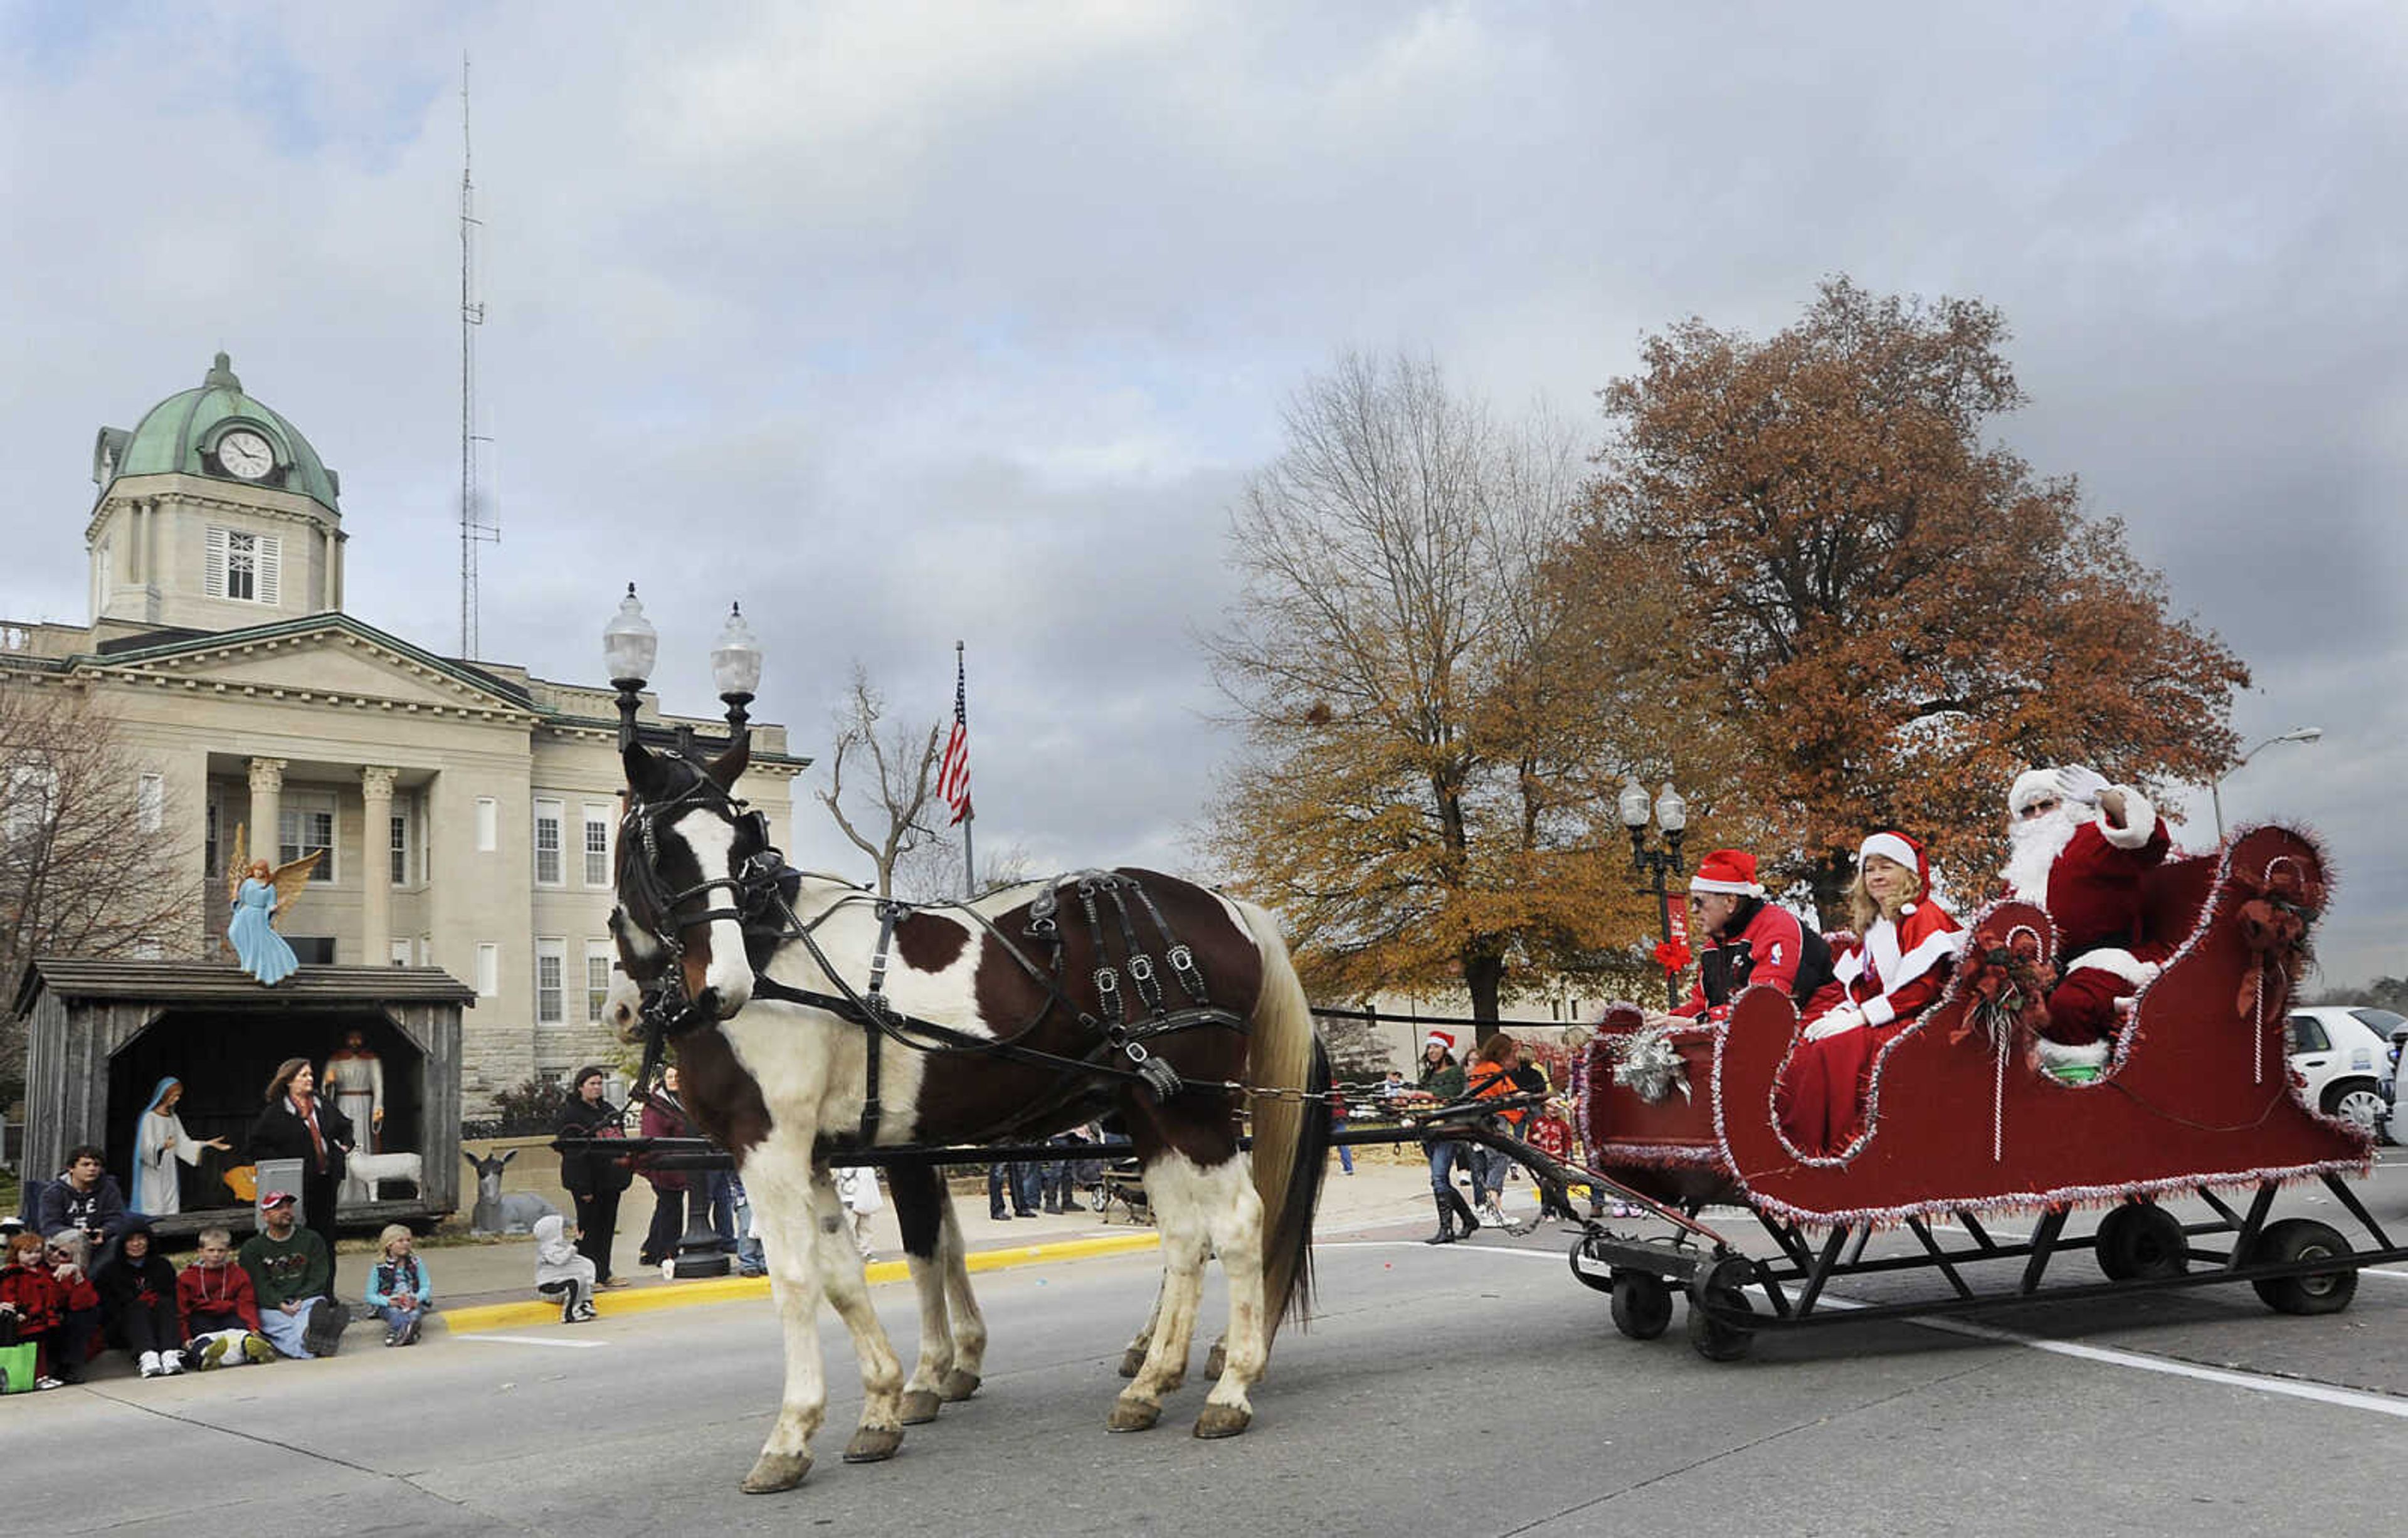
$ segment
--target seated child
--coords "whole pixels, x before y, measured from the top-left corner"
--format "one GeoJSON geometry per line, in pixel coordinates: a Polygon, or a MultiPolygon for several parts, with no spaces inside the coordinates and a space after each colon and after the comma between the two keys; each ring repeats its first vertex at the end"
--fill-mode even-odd
{"type": "Polygon", "coordinates": [[[270,1361],[275,1350],[261,1328],[254,1289],[248,1273],[234,1262],[230,1232],[220,1226],[200,1231],[196,1260],[178,1275],[177,1295],[187,1360],[199,1371],[232,1363],[270,1361]]]}
{"type": "Polygon", "coordinates": [[[425,1265],[412,1254],[412,1235],[408,1226],[391,1223],[380,1232],[380,1260],[372,1267],[366,1290],[366,1302],[388,1325],[385,1346],[407,1346],[417,1342],[424,1315],[432,1311],[431,1284],[425,1265]]]}
{"type": "Polygon", "coordinates": [[[44,1263],[44,1243],[38,1235],[22,1230],[7,1239],[5,1250],[0,1252],[0,1327],[9,1331],[8,1345],[35,1345],[35,1388],[46,1389],[64,1386],[53,1368],[64,1314],[64,1291],[44,1263]]]}
{"type": "Polygon", "coordinates": [[[53,1356],[48,1371],[68,1386],[83,1382],[83,1368],[98,1350],[102,1331],[102,1313],[99,1296],[89,1276],[89,1239],[80,1228],[64,1228],[50,1235],[46,1251],[50,1275],[61,1289],[63,1323],[58,1337],[59,1349],[53,1356]]]}
{"type": "Polygon", "coordinates": [[[538,1219],[535,1225],[537,1290],[547,1297],[558,1297],[562,1306],[562,1323],[580,1322],[596,1317],[592,1297],[596,1273],[593,1260],[578,1252],[560,1215],[552,1213],[538,1219]]]}

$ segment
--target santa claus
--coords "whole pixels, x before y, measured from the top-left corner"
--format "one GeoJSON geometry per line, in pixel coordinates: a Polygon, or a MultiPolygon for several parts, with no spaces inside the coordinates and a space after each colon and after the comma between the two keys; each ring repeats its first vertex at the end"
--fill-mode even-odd
{"type": "Polygon", "coordinates": [[[2044,906],[2056,928],[2063,979],[2050,996],[2044,1035],[2059,1046],[2086,1048],[2101,1060],[2121,1012],[2155,976],[2179,942],[2145,933],[2144,881],[2172,848],[2168,826],[2138,790],[2111,784],[2093,769],[2073,766],[2029,770],[2016,778],[2009,797],[2011,856],[2002,873],[2011,896],[2044,906]]]}

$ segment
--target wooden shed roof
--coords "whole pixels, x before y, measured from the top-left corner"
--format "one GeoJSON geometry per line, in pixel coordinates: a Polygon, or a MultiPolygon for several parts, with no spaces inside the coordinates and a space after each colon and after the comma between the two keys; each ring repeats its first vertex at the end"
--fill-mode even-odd
{"type": "Polygon", "coordinates": [[[22,1016],[44,989],[64,1000],[97,998],[133,998],[177,1004],[203,1004],[218,1007],[335,1007],[398,1002],[452,1003],[474,1007],[475,990],[438,968],[360,965],[306,965],[272,989],[263,986],[232,962],[44,957],[32,961],[18,991],[14,1011],[22,1016]]]}

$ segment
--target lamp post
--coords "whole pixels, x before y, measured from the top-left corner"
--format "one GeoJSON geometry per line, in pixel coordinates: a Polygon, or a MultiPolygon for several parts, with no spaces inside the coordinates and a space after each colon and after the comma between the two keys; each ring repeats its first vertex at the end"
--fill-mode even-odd
{"type": "Polygon", "coordinates": [[[2321,738],[2321,727],[2302,726],[2266,739],[2246,751],[2222,775],[2210,780],[2211,797],[2219,846],[2223,843],[2224,826],[2220,803],[2220,780],[2236,773],[2258,752],[2271,746],[2286,742],[2313,743],[2321,738]]]}
{"type": "MultiPolygon", "coordinates": [[[[633,582],[604,633],[605,669],[616,692],[620,718],[619,745],[623,751],[638,742],[637,716],[642,691],[657,659],[657,632],[644,616],[633,582]]],[[[749,705],[755,697],[762,670],[763,653],[738,604],[734,605],[711,654],[713,678],[725,709],[733,747],[748,740],[749,705]]],[[[732,1262],[710,1221],[712,1191],[719,1171],[697,1168],[687,1170],[686,1223],[670,1273],[678,1279],[725,1276],[732,1262]]],[[[677,745],[681,753],[692,752],[692,729],[681,727],[677,745]]]]}
{"type": "MultiPolygon", "coordinates": [[[[1685,828],[1685,804],[1668,779],[1651,805],[1645,787],[1633,776],[1620,793],[1617,804],[1620,816],[1631,837],[1633,872],[1647,874],[1659,904],[1659,919],[1668,947],[1673,942],[1672,917],[1667,877],[1684,871],[1681,849],[1685,828]],[[1662,849],[1647,847],[1646,829],[1651,811],[1663,837],[1662,849]]],[[[1668,1009],[1679,1004],[1678,974],[1668,966],[1666,979],[1668,1009]]]]}

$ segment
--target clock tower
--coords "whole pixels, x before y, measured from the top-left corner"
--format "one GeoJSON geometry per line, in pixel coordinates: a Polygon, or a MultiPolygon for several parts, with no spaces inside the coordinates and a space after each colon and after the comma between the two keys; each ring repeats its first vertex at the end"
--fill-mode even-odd
{"type": "Polygon", "coordinates": [[[170,629],[223,632],[341,607],[343,547],[338,478],[288,420],[245,393],[225,352],[219,352],[200,387],[177,393],[152,408],[133,431],[103,427],[94,444],[93,476],[99,493],[87,527],[93,619],[97,632],[125,634],[170,629]]]}

